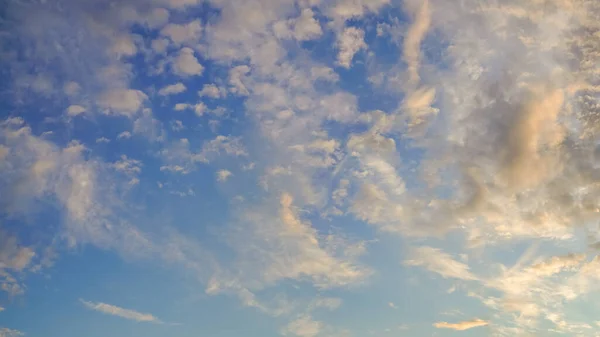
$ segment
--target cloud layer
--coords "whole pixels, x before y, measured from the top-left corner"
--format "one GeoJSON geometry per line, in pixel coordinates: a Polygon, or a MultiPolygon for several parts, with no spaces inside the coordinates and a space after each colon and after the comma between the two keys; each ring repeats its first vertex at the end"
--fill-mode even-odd
{"type": "MultiPolygon", "coordinates": [[[[132,268],[150,267],[167,275],[180,275],[181,288],[269,316],[269,328],[279,334],[307,337],[368,334],[399,326],[420,335],[476,328],[490,336],[532,336],[542,332],[592,336],[600,333],[594,319],[579,313],[593,310],[598,281],[600,174],[599,117],[600,4],[594,0],[498,1],[407,0],[402,2],[343,0],[327,1],[262,0],[242,1],[150,0],[106,1],[54,0],[42,2],[9,2],[2,24],[0,66],[4,75],[0,141],[0,288],[7,313],[14,297],[28,298],[28,278],[53,271],[58,261],[71,254],[107,260],[114,254],[132,268]],[[395,294],[416,299],[427,309],[407,308],[395,294]],[[363,311],[375,312],[381,320],[369,319],[363,311]],[[391,327],[369,326],[378,321],[391,327]],[[436,295],[439,305],[427,300],[436,295]]],[[[80,300],[87,308],[135,321],[160,323],[155,316],[108,304],[80,300]]],[[[93,298],[107,298],[109,290],[97,288],[93,298]]],[[[0,336],[21,334],[4,327],[0,336]]]]}

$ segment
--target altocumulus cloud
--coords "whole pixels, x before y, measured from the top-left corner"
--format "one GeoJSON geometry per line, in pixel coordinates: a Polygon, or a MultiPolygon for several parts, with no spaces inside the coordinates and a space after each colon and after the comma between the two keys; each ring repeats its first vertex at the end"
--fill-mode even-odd
{"type": "MultiPolygon", "coordinates": [[[[205,311],[204,320],[181,315],[183,326],[152,326],[169,332],[135,330],[133,334],[186,336],[196,331],[221,337],[223,326],[209,314],[226,316],[229,324],[250,330],[249,335],[274,333],[301,337],[360,336],[404,328],[407,335],[479,333],[495,337],[534,336],[550,333],[579,336],[598,336],[600,327],[580,312],[595,311],[600,283],[600,207],[600,80],[598,70],[600,58],[600,3],[596,0],[408,0],[400,1],[211,0],[50,0],[42,1],[7,1],[0,24],[0,92],[0,303],[4,309],[0,319],[11,319],[0,335],[58,335],[72,337],[59,319],[82,314],[64,302],[64,310],[44,313],[49,319],[26,325],[53,293],[42,289],[66,289],[63,277],[81,266],[61,262],[75,251],[84,266],[102,266],[105,279],[129,295],[127,309],[111,304],[81,300],[80,307],[134,321],[158,323],[170,313],[205,311]],[[136,277],[150,269],[155,273],[142,288],[136,277]],[[454,318],[426,320],[436,309],[454,318]],[[165,288],[161,282],[174,275],[178,279],[165,288]],[[405,297],[421,301],[419,306],[406,305],[405,297]],[[156,301],[141,304],[151,291],[156,301]],[[116,256],[129,268],[118,268],[116,256]]],[[[116,289],[82,281],[75,298],[114,298],[116,289]]],[[[87,313],[106,328],[105,334],[124,335],[118,320],[87,313]]]]}

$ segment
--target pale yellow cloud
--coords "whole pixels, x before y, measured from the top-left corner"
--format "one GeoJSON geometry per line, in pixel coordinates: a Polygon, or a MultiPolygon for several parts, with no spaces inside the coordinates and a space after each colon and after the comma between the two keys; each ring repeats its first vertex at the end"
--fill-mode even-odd
{"type": "Polygon", "coordinates": [[[429,0],[425,0],[423,1],[411,1],[405,2],[405,6],[412,15],[413,17],[413,22],[408,31],[404,40],[403,53],[403,60],[407,63],[409,78],[409,82],[414,85],[420,81],[419,71],[421,54],[421,44],[429,29],[431,22],[431,13],[429,0]]]}
{"type": "Polygon", "coordinates": [[[456,323],[440,322],[434,323],[434,327],[442,329],[450,329],[460,331],[462,331],[470,329],[489,325],[490,322],[479,319],[475,319],[473,320],[460,322],[456,323]]]}
{"type": "Polygon", "coordinates": [[[472,274],[468,265],[456,260],[448,254],[436,248],[426,246],[422,246],[411,249],[408,258],[404,260],[404,264],[410,266],[422,266],[430,271],[438,274],[445,278],[452,278],[466,280],[477,280],[478,278],[473,274],[472,274]]]}

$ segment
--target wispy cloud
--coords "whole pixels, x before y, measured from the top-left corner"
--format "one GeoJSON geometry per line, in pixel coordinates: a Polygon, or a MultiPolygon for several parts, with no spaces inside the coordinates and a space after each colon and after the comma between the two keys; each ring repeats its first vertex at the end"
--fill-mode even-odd
{"type": "Polygon", "coordinates": [[[87,308],[107,314],[121,317],[126,319],[141,322],[161,323],[163,322],[151,314],[146,313],[142,313],[134,310],[122,308],[117,306],[104,303],[100,302],[92,302],[80,299],[81,303],[83,303],[87,308]]]}
{"type": "Polygon", "coordinates": [[[479,319],[474,319],[474,320],[458,322],[459,323],[438,322],[433,325],[437,328],[444,329],[450,329],[460,331],[466,330],[478,327],[487,326],[490,322],[479,319]]]}

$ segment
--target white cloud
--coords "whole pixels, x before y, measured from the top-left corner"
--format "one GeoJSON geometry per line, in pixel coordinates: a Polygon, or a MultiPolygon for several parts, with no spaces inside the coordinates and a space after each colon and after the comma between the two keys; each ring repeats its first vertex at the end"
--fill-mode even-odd
{"type": "Polygon", "coordinates": [[[141,109],[148,97],[142,92],[138,90],[126,89],[110,89],[101,94],[98,99],[97,102],[100,107],[106,109],[106,112],[109,113],[131,117],[141,109]]]}
{"type": "Polygon", "coordinates": [[[133,310],[127,309],[112,305],[100,302],[94,302],[86,301],[81,299],[80,301],[88,308],[92,310],[98,311],[107,314],[117,316],[130,320],[134,320],[140,322],[146,322],[161,323],[161,321],[157,318],[151,314],[138,312],[133,310]]]}
{"type": "Polygon", "coordinates": [[[112,164],[113,168],[117,171],[121,172],[127,175],[136,175],[140,173],[142,164],[141,161],[129,158],[125,155],[122,155],[120,159],[112,164]]]}
{"type": "Polygon", "coordinates": [[[249,67],[245,65],[240,65],[242,66],[237,66],[233,68],[229,71],[229,85],[231,86],[230,91],[235,94],[246,96],[250,94],[244,83],[244,79],[250,71],[249,67]]]}
{"type": "Polygon", "coordinates": [[[490,323],[489,322],[479,319],[475,319],[473,320],[460,322],[456,323],[440,322],[435,323],[434,326],[437,328],[446,329],[450,329],[460,331],[462,331],[478,327],[486,326],[490,323]]]}
{"type": "Polygon", "coordinates": [[[118,58],[124,56],[128,57],[133,56],[139,51],[134,40],[134,36],[130,34],[121,34],[121,35],[113,39],[112,45],[109,51],[114,54],[118,58]]]}
{"type": "Polygon", "coordinates": [[[200,117],[201,116],[207,111],[207,106],[202,102],[195,104],[181,103],[177,103],[174,107],[175,111],[193,110],[196,115],[200,117]]]}
{"type": "Polygon", "coordinates": [[[368,47],[364,41],[364,32],[362,29],[354,27],[346,27],[337,37],[337,47],[338,49],[337,64],[345,68],[350,68],[351,66],[352,60],[355,54],[362,49],[366,49],[368,47]]]}
{"type": "Polygon", "coordinates": [[[202,89],[202,90],[198,92],[199,96],[202,97],[218,98],[221,96],[225,96],[226,92],[225,91],[220,89],[214,84],[205,84],[202,89]]]}
{"type": "Polygon", "coordinates": [[[319,334],[323,327],[323,323],[319,321],[314,320],[309,316],[302,316],[289,323],[286,327],[282,329],[281,333],[284,335],[293,335],[303,337],[313,337],[319,334]]]}
{"type": "Polygon", "coordinates": [[[0,227],[0,289],[6,292],[11,296],[15,296],[23,293],[24,289],[22,285],[15,277],[12,273],[20,273],[24,271],[24,269],[31,265],[32,261],[36,254],[30,247],[20,245],[16,237],[4,231],[0,227]]]}
{"type": "Polygon", "coordinates": [[[86,108],[80,105],[70,105],[67,109],[66,111],[69,116],[75,116],[80,114],[86,111],[86,108]]]}
{"type": "Polygon", "coordinates": [[[169,45],[169,40],[164,38],[160,38],[153,40],[151,43],[151,48],[157,53],[161,54],[165,53],[169,45]]]}
{"type": "Polygon", "coordinates": [[[335,82],[339,81],[339,77],[332,68],[327,67],[323,66],[320,66],[316,67],[312,67],[310,71],[311,77],[312,80],[316,80],[321,79],[326,81],[335,82]]]}
{"type": "Polygon", "coordinates": [[[405,265],[412,266],[422,266],[430,271],[438,274],[445,278],[453,278],[465,280],[477,280],[477,277],[471,273],[469,266],[452,258],[450,255],[444,252],[439,249],[425,246],[415,248],[411,249],[409,256],[404,262],[405,265]]]}
{"type": "Polygon", "coordinates": [[[63,89],[64,93],[68,96],[73,96],[79,93],[81,89],[80,85],[78,83],[71,81],[64,84],[63,89]]]}
{"type": "Polygon", "coordinates": [[[204,68],[198,61],[194,55],[194,51],[190,48],[185,47],[180,50],[179,53],[172,63],[173,72],[178,75],[183,77],[190,76],[199,76],[203,74],[204,68]]]}
{"type": "Polygon", "coordinates": [[[283,20],[275,23],[273,26],[274,33],[278,38],[285,39],[293,38],[299,41],[306,41],[315,39],[321,36],[322,32],[320,24],[314,17],[314,13],[310,8],[306,8],[301,11],[300,17],[293,19],[283,20]]]}
{"type": "Polygon", "coordinates": [[[371,273],[369,269],[356,261],[363,252],[355,249],[363,243],[353,243],[340,236],[332,234],[321,236],[308,221],[301,219],[296,208],[292,204],[293,198],[289,193],[283,193],[279,199],[279,208],[275,210],[269,208],[246,211],[241,217],[238,224],[231,233],[233,242],[246,242],[251,241],[256,244],[235,246],[239,259],[240,270],[235,278],[223,276],[212,281],[212,288],[227,290],[228,284],[241,282],[252,289],[260,289],[284,280],[307,280],[319,288],[345,287],[362,283],[371,273]]]}
{"type": "Polygon", "coordinates": [[[232,173],[229,171],[224,169],[220,169],[222,170],[217,171],[217,181],[222,182],[224,182],[228,180],[228,178],[232,176],[232,173]]]}
{"type": "Polygon", "coordinates": [[[117,137],[117,139],[127,139],[132,137],[132,136],[131,132],[127,131],[124,131],[120,133],[117,137]]]}
{"type": "Polygon", "coordinates": [[[24,336],[25,334],[23,332],[16,330],[3,327],[0,327],[0,337],[13,337],[24,336]]]}
{"type": "Polygon", "coordinates": [[[220,135],[211,140],[204,142],[200,151],[194,152],[190,150],[190,143],[188,139],[184,138],[172,143],[171,146],[165,148],[161,151],[161,155],[165,163],[160,170],[186,174],[194,170],[197,163],[202,163],[207,164],[223,155],[235,157],[244,156],[248,155],[241,141],[241,138],[220,135]]]}
{"type": "Polygon", "coordinates": [[[407,63],[409,76],[409,80],[412,84],[417,83],[420,79],[418,72],[420,64],[421,44],[429,28],[431,21],[431,17],[429,0],[424,0],[417,4],[417,2],[407,2],[405,6],[411,13],[413,16],[413,22],[408,31],[404,40],[403,53],[403,60],[407,63]]]}
{"type": "Polygon", "coordinates": [[[183,83],[179,82],[174,84],[168,85],[164,87],[159,90],[159,95],[164,96],[182,93],[182,92],[186,91],[186,87],[183,83]]]}
{"type": "Polygon", "coordinates": [[[176,45],[192,45],[198,42],[202,35],[203,29],[202,25],[200,20],[196,19],[185,24],[177,24],[171,23],[162,28],[160,32],[161,35],[167,37],[176,45]]]}
{"type": "Polygon", "coordinates": [[[0,239],[0,269],[9,269],[17,271],[21,271],[28,266],[35,255],[34,251],[28,247],[23,247],[18,244],[16,237],[9,235],[1,230],[2,235],[0,239]]]}

